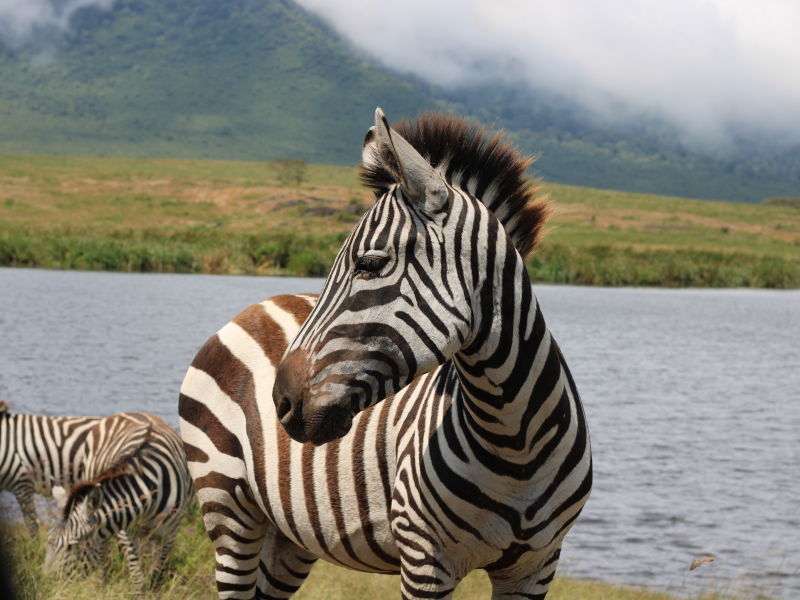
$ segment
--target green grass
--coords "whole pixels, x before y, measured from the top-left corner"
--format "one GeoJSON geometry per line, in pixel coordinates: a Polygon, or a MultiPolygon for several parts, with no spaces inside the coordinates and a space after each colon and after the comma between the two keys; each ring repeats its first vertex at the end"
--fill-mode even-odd
{"type": "MultiPolygon", "coordinates": [[[[0,155],[0,265],[95,270],[324,276],[337,251],[360,213],[372,202],[372,194],[359,186],[355,168],[308,164],[304,167],[301,183],[288,183],[281,163],[0,155]]],[[[551,198],[555,210],[542,245],[530,259],[528,268],[536,282],[604,285],[800,288],[800,212],[784,204],[743,205],[548,184],[543,189],[551,198]]]]}
{"type": "MultiPolygon", "coordinates": [[[[130,598],[129,577],[120,552],[113,547],[101,569],[84,578],[64,579],[44,574],[42,570],[46,533],[42,527],[37,537],[30,537],[23,526],[4,523],[0,525],[0,535],[5,540],[6,564],[11,570],[19,600],[114,600],[130,598]]],[[[193,505],[186,518],[170,560],[170,570],[163,585],[143,597],[164,600],[212,600],[217,598],[213,572],[214,566],[213,550],[201,522],[197,506],[193,505]]],[[[399,596],[399,577],[359,573],[319,561],[301,590],[293,597],[297,600],[372,600],[376,598],[393,598],[399,596]]],[[[668,594],[599,582],[577,580],[564,577],[556,577],[547,600],[677,600],[668,594]]],[[[458,587],[454,596],[456,600],[484,600],[491,595],[488,578],[482,570],[469,575],[458,587]]],[[[711,593],[692,598],[699,600],[720,600],[733,597],[726,593],[711,593]]]]}
{"type": "Polygon", "coordinates": [[[547,245],[528,262],[529,271],[534,281],[564,284],[614,286],[705,287],[746,287],[786,289],[800,287],[800,275],[797,263],[780,257],[761,257],[739,252],[720,252],[692,249],[677,249],[673,250],[651,249],[642,250],[605,245],[579,246],[547,245]]]}
{"type": "Polygon", "coordinates": [[[199,229],[165,233],[151,230],[118,230],[105,235],[97,232],[65,229],[45,232],[33,230],[0,231],[0,265],[60,269],[136,272],[239,274],[286,274],[315,277],[325,276],[332,259],[343,241],[342,235],[333,234],[311,235],[296,235],[290,232],[274,234],[228,236],[212,229],[199,229]]]}

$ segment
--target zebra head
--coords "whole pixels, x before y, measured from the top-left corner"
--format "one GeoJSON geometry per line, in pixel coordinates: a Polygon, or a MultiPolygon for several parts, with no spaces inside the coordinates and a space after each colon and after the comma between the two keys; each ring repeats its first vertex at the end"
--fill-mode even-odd
{"type": "MultiPolygon", "coordinates": [[[[98,513],[103,497],[103,491],[100,484],[77,484],[63,503],[61,520],[55,523],[48,533],[44,566],[44,571],[48,573],[62,573],[69,575],[76,573],[86,574],[98,566],[101,559],[101,541],[99,537],[99,528],[101,520],[98,513]]],[[[56,496],[60,505],[62,499],[56,496]]]]}
{"type": "MultiPolygon", "coordinates": [[[[409,382],[446,361],[480,334],[481,314],[486,312],[487,288],[504,268],[487,269],[485,264],[506,253],[494,249],[508,247],[519,257],[498,219],[474,194],[476,177],[461,178],[457,186],[446,155],[431,162],[397,131],[391,128],[381,110],[376,110],[374,126],[367,132],[363,149],[362,179],[377,191],[377,200],[356,225],[339,252],[317,304],[286,351],[278,370],[272,393],[278,416],[291,438],[320,444],[342,436],[351,428],[352,416],[403,388],[409,382]]],[[[476,144],[491,160],[496,159],[497,137],[476,144]]],[[[467,129],[462,120],[450,120],[451,129],[467,129]]],[[[529,164],[513,153],[523,172],[529,164]]],[[[422,120],[420,127],[437,127],[422,120]]],[[[469,137],[468,132],[458,130],[458,135],[469,137]]]]}

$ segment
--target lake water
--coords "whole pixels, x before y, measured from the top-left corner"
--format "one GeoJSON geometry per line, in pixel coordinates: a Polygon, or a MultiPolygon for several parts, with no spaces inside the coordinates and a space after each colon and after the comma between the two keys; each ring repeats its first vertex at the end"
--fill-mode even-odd
{"type": "MultiPolygon", "coordinates": [[[[558,286],[534,286],[546,318],[571,366],[588,414],[595,460],[594,493],[565,545],[559,573],[693,594],[702,588],[758,590],[776,598],[800,599],[800,291],[604,289],[558,286]],[[712,555],[716,561],[689,573],[692,559],[712,555]]],[[[240,309],[276,293],[319,291],[323,280],[182,275],[151,275],[0,269],[0,396],[10,400],[13,410],[49,414],[106,414],[128,410],[148,411],[177,426],[177,394],[186,368],[202,343],[240,309]]]]}

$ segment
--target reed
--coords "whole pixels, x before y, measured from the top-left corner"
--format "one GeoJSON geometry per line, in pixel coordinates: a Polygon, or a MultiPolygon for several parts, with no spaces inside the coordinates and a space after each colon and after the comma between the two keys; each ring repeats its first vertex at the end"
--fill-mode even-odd
{"type": "MultiPolygon", "coordinates": [[[[208,161],[0,155],[0,266],[14,266],[121,271],[324,276],[348,231],[372,201],[371,193],[359,186],[354,168],[306,164],[301,177],[287,177],[285,164],[208,161]]],[[[782,200],[752,206],[549,184],[544,187],[556,207],[543,242],[528,264],[536,282],[614,286],[618,285],[800,288],[800,212],[782,200]]]]}

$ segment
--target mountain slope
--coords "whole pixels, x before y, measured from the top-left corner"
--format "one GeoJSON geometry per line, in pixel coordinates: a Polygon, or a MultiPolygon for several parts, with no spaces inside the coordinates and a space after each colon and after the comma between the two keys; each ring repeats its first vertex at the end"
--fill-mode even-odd
{"type": "Polygon", "coordinates": [[[315,162],[353,165],[359,158],[361,139],[379,104],[393,120],[431,108],[446,108],[473,116],[494,127],[506,127],[512,139],[528,152],[541,154],[535,171],[551,181],[635,191],[753,202],[767,196],[800,195],[800,148],[776,151],[748,140],[732,149],[698,150],[685,145],[673,127],[644,116],[631,125],[599,121],[571,102],[532,90],[490,85],[447,91],[388,70],[362,55],[319,19],[288,0],[117,0],[109,11],[90,7],[77,11],[66,34],[42,31],[22,46],[0,41],[0,153],[38,153],[258,160],[298,157],[315,162]]]}
{"type": "Polygon", "coordinates": [[[118,0],[111,11],[88,8],[74,15],[71,30],[54,48],[43,50],[39,41],[20,49],[4,48],[0,62],[3,85],[0,92],[0,152],[55,152],[75,154],[144,155],[266,160],[295,155],[318,162],[354,162],[359,158],[361,140],[379,103],[391,114],[409,114],[434,105],[430,98],[413,85],[359,59],[342,40],[326,30],[325,26],[292,3],[278,1],[230,0],[223,3],[206,0],[118,0]]]}

